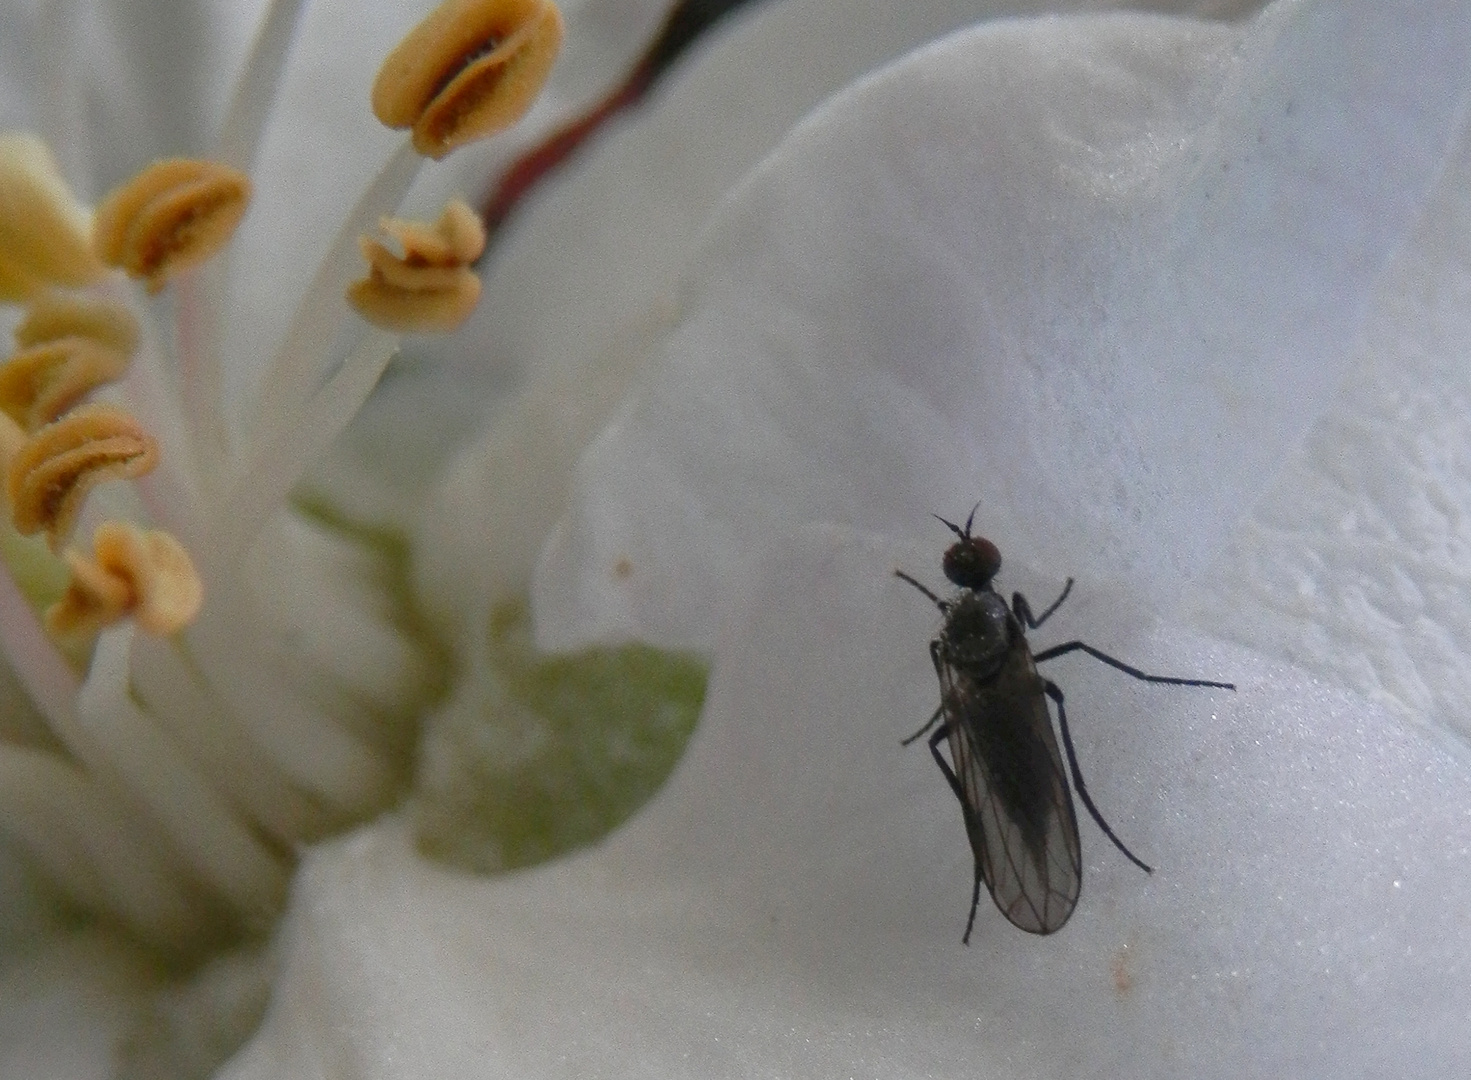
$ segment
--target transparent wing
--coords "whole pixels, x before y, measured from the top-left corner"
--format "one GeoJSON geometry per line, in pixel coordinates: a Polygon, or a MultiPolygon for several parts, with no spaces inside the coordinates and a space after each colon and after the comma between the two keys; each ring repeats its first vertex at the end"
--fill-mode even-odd
{"type": "Polygon", "coordinates": [[[1071,794],[1038,676],[1027,651],[1019,648],[999,674],[980,685],[962,672],[948,667],[941,675],[952,762],[960,786],[965,821],[980,875],[1000,911],[1020,930],[1047,935],[1063,927],[1076,905],[1081,887],[1080,842],[1071,794]]]}

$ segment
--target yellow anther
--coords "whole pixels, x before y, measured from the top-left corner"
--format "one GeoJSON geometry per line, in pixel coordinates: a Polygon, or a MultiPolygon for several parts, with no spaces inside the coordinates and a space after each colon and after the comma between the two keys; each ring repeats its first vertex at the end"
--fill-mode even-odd
{"type": "Polygon", "coordinates": [[[440,159],[456,147],[503,130],[521,118],[539,94],[559,50],[563,34],[562,16],[551,0],[446,0],[410,33],[386,59],[375,80],[372,95],[373,112],[382,123],[393,128],[412,128],[415,149],[421,154],[440,159]]]}
{"type": "Polygon", "coordinates": [[[131,357],[137,347],[139,338],[139,324],[125,305],[95,297],[46,293],[32,300],[23,319],[14,332],[18,344],[23,348],[71,336],[87,337],[131,357]]]}
{"type": "Polygon", "coordinates": [[[105,270],[90,247],[90,222],[87,212],[75,201],[46,145],[34,136],[22,133],[0,134],[0,300],[19,301],[49,286],[79,287],[96,279],[105,270]]]}
{"type": "Polygon", "coordinates": [[[404,261],[411,265],[434,266],[462,266],[471,263],[484,252],[487,238],[481,219],[465,201],[456,197],[448,202],[438,221],[430,223],[387,218],[380,219],[380,227],[383,232],[399,242],[404,251],[404,261]]]}
{"type": "Polygon", "coordinates": [[[10,465],[29,441],[29,434],[7,413],[0,411],[0,471],[8,475],[10,465]]]}
{"type": "Polygon", "coordinates": [[[171,534],[160,531],[144,531],[126,522],[106,521],[94,533],[94,555],[90,559],[74,549],[65,553],[73,577],[63,597],[46,612],[47,627],[60,636],[88,635],[131,615],[142,630],[162,636],[172,634],[194,621],[204,597],[201,581],[186,551],[171,534]]]}
{"type": "Polygon", "coordinates": [[[480,281],[468,265],[483,252],[486,239],[480,220],[465,202],[452,199],[436,224],[383,219],[379,227],[403,247],[402,257],[365,235],[359,242],[369,265],[369,276],[352,284],[346,298],[365,319],[379,326],[400,332],[445,332],[455,329],[470,315],[480,295],[480,281]]]}
{"type": "Polygon", "coordinates": [[[10,459],[7,470],[8,490],[15,529],[26,536],[44,530],[54,551],[70,533],[85,497],[95,486],[108,480],[137,478],[151,471],[158,462],[158,443],[125,411],[109,405],[85,405],[38,430],[10,459]]]}
{"type": "Polygon", "coordinates": [[[117,379],[125,373],[137,344],[138,324],[123,306],[100,300],[44,295],[33,303],[14,335],[22,348],[0,367],[0,408],[28,431],[34,431],[59,417],[97,387],[117,379]]]}
{"type": "Polygon", "coordinates": [[[213,256],[228,242],[247,208],[251,192],[248,176],[220,163],[193,159],[169,159],[156,162],[109,194],[97,211],[92,240],[99,256],[109,265],[121,267],[132,277],[144,279],[150,293],[160,290],[168,278],[213,256]]]}

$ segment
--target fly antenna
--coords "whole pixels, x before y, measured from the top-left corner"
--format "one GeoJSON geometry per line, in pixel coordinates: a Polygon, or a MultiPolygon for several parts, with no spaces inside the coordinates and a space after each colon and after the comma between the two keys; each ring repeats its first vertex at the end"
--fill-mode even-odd
{"type": "Polygon", "coordinates": [[[965,540],[969,539],[968,530],[964,531],[956,524],[936,514],[935,513],[934,517],[945,525],[961,539],[965,540]]]}
{"type": "Polygon", "coordinates": [[[979,500],[972,509],[966,520],[963,537],[965,539],[971,539],[971,530],[975,514],[979,508],[980,502],[979,500]]]}

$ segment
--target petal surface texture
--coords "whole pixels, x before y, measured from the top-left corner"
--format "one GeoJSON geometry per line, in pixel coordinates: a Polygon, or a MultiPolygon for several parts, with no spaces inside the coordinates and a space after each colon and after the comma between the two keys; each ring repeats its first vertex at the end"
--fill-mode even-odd
{"type": "Polygon", "coordinates": [[[571,511],[543,556],[533,589],[541,643],[558,648],[618,635],[708,648],[740,564],[775,531],[807,521],[842,520],[887,533],[912,532],[931,510],[958,516],[979,499],[984,532],[1007,550],[1132,587],[1164,605],[1221,550],[1230,531],[1333,395],[1384,264],[1412,229],[1461,118],[1467,50],[1465,16],[1423,20],[1379,10],[1285,3],[1240,30],[1143,16],[998,22],[943,40],[847,91],[809,118],[725,203],[683,281],[676,325],[660,346],[650,374],[581,463],[571,511]],[[608,571],[623,557],[647,571],[621,579],[608,571]]]}
{"type": "MultiPolygon", "coordinates": [[[[657,800],[597,851],[489,881],[434,869],[414,855],[405,829],[390,820],[315,851],[298,880],[274,1005],[261,1033],[224,1074],[226,1080],[271,1080],[338,1073],[373,1080],[648,1075],[695,1080],[772,1076],[1213,1078],[1392,1076],[1410,1060],[1419,1076],[1460,1076],[1471,1064],[1464,1037],[1471,952],[1461,921],[1471,898],[1462,852],[1471,846],[1471,770],[1373,704],[1174,625],[1157,624],[1131,599],[1080,586],[1037,639],[1039,646],[1080,635],[1151,671],[1236,678],[1238,693],[1143,685],[1080,656],[1043,666],[1064,687],[1083,771],[1110,824],[1157,869],[1150,877],[1130,865],[1085,817],[1081,822],[1085,879],[1079,908],[1063,931],[1044,940],[1014,930],[984,899],[970,947],[959,944],[970,895],[971,857],[957,804],[923,747],[898,745],[931,713],[938,693],[925,646],[935,612],[891,571],[934,564],[939,550],[815,528],[787,544],[746,583],[744,602],[726,623],[704,717],[677,772],[657,800]]],[[[1061,582],[1014,561],[1001,583],[1049,600],[1061,582]]]]}

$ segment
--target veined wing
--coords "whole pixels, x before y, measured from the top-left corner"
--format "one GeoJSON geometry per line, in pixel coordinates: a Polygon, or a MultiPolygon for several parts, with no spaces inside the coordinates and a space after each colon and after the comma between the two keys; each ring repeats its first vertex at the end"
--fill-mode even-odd
{"type": "Polygon", "coordinates": [[[982,682],[949,665],[940,673],[953,768],[960,785],[965,821],[980,875],[1000,911],[1019,929],[1045,935],[1062,928],[1076,906],[1081,886],[1080,840],[1069,787],[1037,671],[1026,648],[1017,648],[999,672],[982,682]]]}

